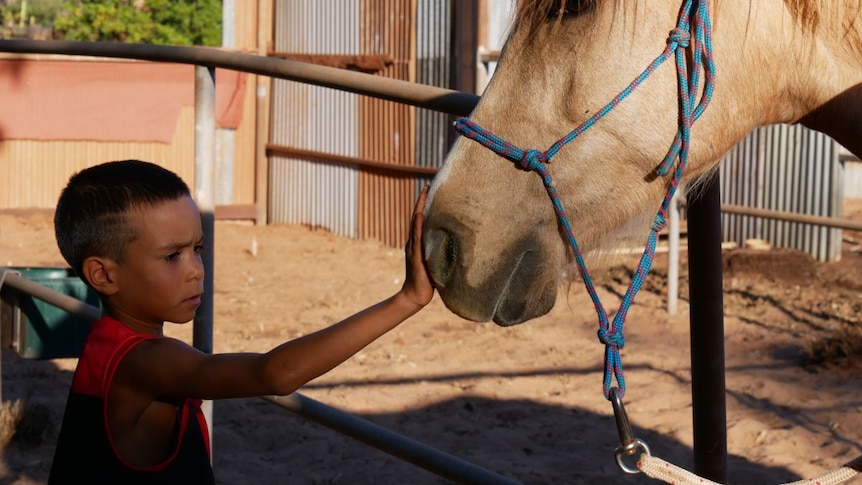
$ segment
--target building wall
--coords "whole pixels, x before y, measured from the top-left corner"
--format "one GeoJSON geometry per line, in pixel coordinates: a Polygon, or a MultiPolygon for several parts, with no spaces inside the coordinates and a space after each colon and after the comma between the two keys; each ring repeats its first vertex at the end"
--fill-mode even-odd
{"type": "MultiPolygon", "coordinates": [[[[786,212],[836,218],[842,217],[844,191],[843,166],[840,159],[841,146],[825,135],[797,125],[774,125],[755,129],[725,156],[720,169],[722,203],[786,212]]],[[[839,260],[841,255],[841,229],[808,224],[724,213],[722,217],[723,240],[743,244],[746,239],[765,239],[777,247],[795,248],[809,253],[821,261],[839,260]]]]}
{"type": "MultiPolygon", "coordinates": [[[[0,113],[0,211],[41,209],[52,210],[59,192],[73,173],[89,166],[111,160],[137,158],[160,164],[179,173],[191,187],[194,183],[194,115],[193,100],[176,107],[180,114],[175,118],[166,117],[148,121],[169,124],[171,133],[168,139],[159,141],[128,139],[99,140],[97,136],[78,139],[52,139],[10,138],[8,126],[17,122],[14,117],[0,113]]],[[[228,147],[229,153],[222,153],[231,160],[233,167],[228,180],[230,196],[224,203],[228,211],[217,210],[217,218],[221,212],[232,217],[253,218],[257,199],[256,178],[259,174],[258,164],[265,166],[265,160],[261,160],[258,143],[265,144],[265,138],[261,139],[258,110],[268,111],[268,104],[259,102],[258,85],[267,86],[269,78],[242,73],[244,83],[240,92],[230,94],[239,100],[242,117],[231,131],[232,142],[228,147]]],[[[258,2],[236,2],[235,24],[236,51],[257,53],[259,44],[268,42],[271,0],[262,0],[258,2]]],[[[0,84],[13,85],[27,82],[26,73],[3,67],[14,60],[38,63],[77,63],[81,66],[98,64],[101,71],[110,71],[110,66],[117,66],[118,71],[132,63],[145,64],[155,71],[164,68],[164,64],[122,60],[43,55],[16,55],[0,53],[0,84]]],[[[73,125],[79,122],[74,113],[57,109],[44,116],[52,122],[73,125]]],[[[108,75],[103,81],[108,92],[122,91],[123,84],[135,81],[108,75]]],[[[123,99],[116,99],[117,123],[133,120],[136,114],[129,112],[123,99]]],[[[182,66],[189,71],[187,89],[194,91],[194,66],[182,66]]],[[[153,86],[152,96],[159,96],[159,86],[153,86]]],[[[217,96],[221,95],[220,81],[217,73],[217,96]]],[[[181,65],[168,65],[174,71],[181,65]]]]}
{"type": "MultiPolygon", "coordinates": [[[[273,222],[305,224],[324,227],[345,236],[375,239],[394,246],[401,246],[406,239],[412,205],[422,184],[428,181],[448,149],[446,116],[387,101],[290,81],[273,80],[268,219],[273,222]]],[[[444,87],[448,85],[449,27],[451,5],[448,1],[382,0],[343,2],[332,0],[305,2],[277,0],[274,13],[274,56],[310,60],[324,65],[371,69],[374,75],[444,87]]]]}

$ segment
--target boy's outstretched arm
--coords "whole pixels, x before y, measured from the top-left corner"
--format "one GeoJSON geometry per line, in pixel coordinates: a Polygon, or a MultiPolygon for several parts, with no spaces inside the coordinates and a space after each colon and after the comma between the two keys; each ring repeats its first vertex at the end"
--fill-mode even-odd
{"type": "Polygon", "coordinates": [[[422,191],[414,207],[411,222],[411,228],[405,248],[406,258],[405,280],[400,291],[391,297],[327,328],[284,344],[268,353],[270,360],[267,370],[273,381],[280,381],[283,387],[273,394],[283,394],[292,392],[310,380],[327,372],[420,310],[432,300],[434,290],[426,270],[423,257],[422,230],[424,219],[424,209],[428,191],[427,185],[422,191]]]}
{"type": "Polygon", "coordinates": [[[405,247],[406,259],[406,272],[404,285],[396,294],[334,325],[283,344],[264,354],[205,354],[179,341],[168,339],[143,342],[133,349],[121,365],[120,374],[125,374],[122,380],[153,396],[183,396],[211,399],[258,396],[272,394],[282,395],[291,393],[309,381],[327,372],[420,310],[431,301],[434,291],[424,264],[421,239],[424,220],[424,208],[428,192],[427,185],[420,194],[413,210],[410,233],[405,247]]]}

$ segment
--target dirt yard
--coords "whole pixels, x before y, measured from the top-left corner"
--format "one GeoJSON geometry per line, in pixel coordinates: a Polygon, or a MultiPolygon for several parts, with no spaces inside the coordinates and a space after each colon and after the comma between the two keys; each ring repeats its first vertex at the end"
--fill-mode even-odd
{"type": "MultiPolygon", "coordinates": [[[[525,484],[649,483],[649,478],[624,476],[616,467],[612,452],[619,443],[610,405],[601,394],[602,346],[597,342],[595,315],[584,288],[575,283],[548,316],[510,329],[464,321],[447,311],[437,297],[427,309],[327,375],[304,387],[302,394],[357,415],[525,484]]],[[[862,454],[862,296],[862,233],[845,232],[843,261],[820,265],[796,253],[727,251],[724,275],[729,459],[731,483],[774,484],[815,476],[862,454]]],[[[401,284],[403,251],[369,241],[356,241],[297,226],[216,223],[215,311],[214,338],[216,352],[260,351],[332,323],[394,293],[401,284]]],[[[438,484],[446,481],[258,398],[214,403],[214,468],[219,484],[438,484]]],[[[692,469],[689,327],[686,254],[682,254],[679,313],[671,317],[666,310],[667,257],[661,253],[626,322],[627,345],[623,352],[628,388],[626,403],[636,436],[647,442],[655,456],[692,469]]],[[[23,402],[23,419],[1,453],[0,484],[45,484],[75,360],[26,361],[4,351],[2,363],[2,392],[8,421],[10,403],[23,402]]],[[[0,215],[0,265],[62,266],[48,218],[0,215]]],[[[627,282],[633,261],[597,275],[605,305],[614,308],[627,282]]],[[[171,325],[168,334],[191,341],[191,326],[171,325]]],[[[848,206],[847,216],[862,221],[862,204],[848,206]]]]}

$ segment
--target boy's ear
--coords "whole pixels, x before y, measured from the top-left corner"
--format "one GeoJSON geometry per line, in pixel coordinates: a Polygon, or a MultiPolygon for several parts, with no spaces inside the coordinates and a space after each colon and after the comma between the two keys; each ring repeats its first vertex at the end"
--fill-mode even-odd
{"type": "Polygon", "coordinates": [[[116,265],[113,261],[107,258],[95,257],[89,257],[82,264],[83,276],[97,292],[106,296],[111,296],[117,292],[118,288],[117,283],[114,278],[113,269],[116,265]]]}

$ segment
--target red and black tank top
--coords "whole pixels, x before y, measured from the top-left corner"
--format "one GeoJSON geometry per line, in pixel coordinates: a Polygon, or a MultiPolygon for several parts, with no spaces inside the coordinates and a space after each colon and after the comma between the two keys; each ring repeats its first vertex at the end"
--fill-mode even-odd
{"type": "Polygon", "coordinates": [[[197,399],[182,399],[177,402],[176,428],[172,454],[164,462],[148,467],[135,467],[125,462],[115,451],[108,428],[106,408],[107,394],[117,367],[128,351],[141,342],[158,337],[136,333],[111,317],[104,317],[93,324],[78,362],[67,403],[49,478],[48,485],[73,484],[215,484],[209,457],[209,437],[206,422],[197,399]]]}

